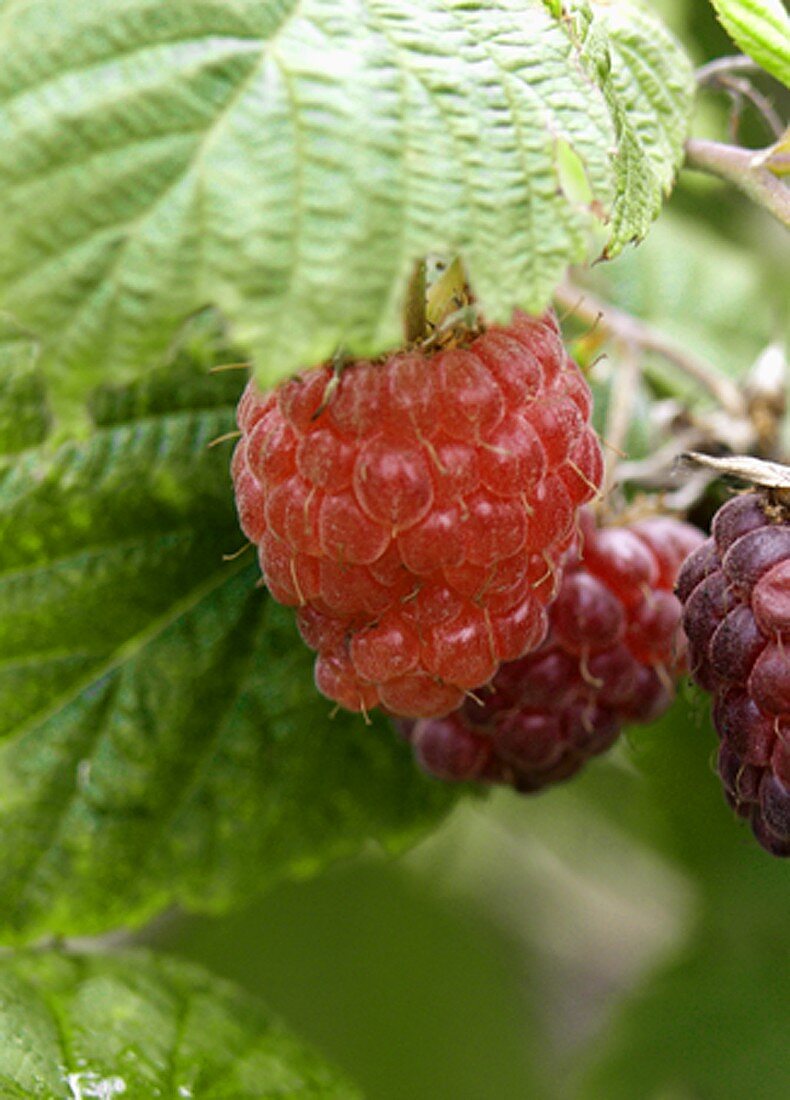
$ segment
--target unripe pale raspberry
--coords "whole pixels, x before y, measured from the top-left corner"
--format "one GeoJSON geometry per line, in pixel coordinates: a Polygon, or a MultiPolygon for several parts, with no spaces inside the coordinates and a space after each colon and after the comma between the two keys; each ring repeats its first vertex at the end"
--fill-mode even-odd
{"type": "Polygon", "coordinates": [[[479,701],[468,699],[458,711],[440,720],[427,719],[398,726],[412,744],[422,768],[443,779],[507,783],[522,791],[533,791],[571,776],[591,757],[611,746],[624,724],[653,721],[671,703],[674,682],[684,669],[685,649],[680,623],[681,606],[672,589],[682,562],[704,539],[697,529],[674,519],[656,517],[626,526],[597,529],[590,514],[582,514],[579,549],[569,552],[558,595],[549,609],[549,633],[537,651],[501,667],[489,690],[481,691],[479,701]]]}
{"type": "Polygon", "coordinates": [[[718,767],[727,800],[738,814],[748,819],[760,844],[775,856],[790,856],[790,515],[761,492],[749,492],[733,498],[720,509],[713,522],[711,537],[687,560],[678,580],[677,592],[684,605],[684,625],[689,641],[690,672],[697,683],[713,695],[712,718],[720,739],[718,767]]]}
{"type": "Polygon", "coordinates": [[[315,671],[319,689],[345,707],[362,711],[378,704],[399,715],[425,716],[445,715],[460,705],[466,692],[490,681],[502,661],[515,659],[539,645],[546,628],[544,608],[555,592],[559,561],[574,538],[577,509],[595,494],[602,475],[601,449],[589,421],[591,401],[586,381],[565,352],[553,313],[536,320],[518,312],[508,327],[491,326],[466,345],[429,353],[418,348],[399,352],[377,362],[351,362],[337,378],[326,364],[284,383],[273,396],[248,385],[237,411],[241,434],[232,465],[240,523],[258,550],[263,577],[276,600],[299,608],[298,620],[304,639],[320,653],[315,671]]]}

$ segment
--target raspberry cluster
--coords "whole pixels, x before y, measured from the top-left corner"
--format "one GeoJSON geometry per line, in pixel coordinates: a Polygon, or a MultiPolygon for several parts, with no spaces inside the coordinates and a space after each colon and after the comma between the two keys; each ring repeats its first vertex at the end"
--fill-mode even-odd
{"type": "Polygon", "coordinates": [[[508,327],[491,326],[467,344],[432,353],[415,347],[380,361],[351,362],[338,376],[328,364],[309,370],[267,395],[249,384],[238,407],[241,435],[231,464],[241,525],[258,550],[263,577],[275,600],[298,607],[298,624],[305,642],[318,652],[315,671],[318,690],[352,711],[381,706],[397,716],[443,716],[459,706],[467,692],[489,682],[503,661],[512,661],[540,644],[546,629],[545,606],[554,595],[558,562],[573,540],[577,509],[595,494],[603,471],[599,444],[590,423],[591,395],[582,374],[566,354],[553,313],[536,319],[517,312],[508,327]]]}
{"type": "Polygon", "coordinates": [[[650,722],[666,709],[673,697],[673,682],[684,671],[685,645],[680,625],[681,607],[672,590],[682,562],[704,539],[696,528],[671,518],[655,517],[627,526],[596,528],[592,515],[582,514],[579,546],[569,552],[558,595],[549,609],[550,631],[540,648],[526,657],[503,665],[479,703],[468,698],[460,710],[445,718],[400,724],[399,729],[412,742],[418,761],[426,771],[447,780],[479,780],[510,785],[529,793],[573,775],[590,757],[610,747],[625,723],[650,722]]]}
{"type": "Polygon", "coordinates": [[[713,720],[721,741],[717,765],[728,801],[738,814],[749,819],[758,841],[772,854],[790,857],[790,517],[761,493],[751,492],[733,498],[718,511],[712,527],[712,535],[686,562],[679,577],[677,591],[684,605],[683,622],[688,639],[691,674],[699,685],[714,696],[713,720]]]}

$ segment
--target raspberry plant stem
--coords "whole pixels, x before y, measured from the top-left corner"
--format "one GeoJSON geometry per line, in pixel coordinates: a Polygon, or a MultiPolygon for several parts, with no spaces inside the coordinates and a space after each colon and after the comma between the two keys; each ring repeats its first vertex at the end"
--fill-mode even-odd
{"type": "Polygon", "coordinates": [[[689,169],[709,173],[735,185],[756,203],[764,208],[786,227],[790,229],[790,188],[772,171],[767,162],[772,150],[751,150],[703,139],[690,139],[686,144],[686,157],[685,166],[689,169]]]}
{"type": "Polygon", "coordinates": [[[746,404],[738,388],[728,379],[720,374],[714,366],[698,356],[691,353],[663,333],[628,313],[602,301],[587,291],[566,283],[557,288],[554,300],[579,321],[592,325],[599,324],[617,343],[643,351],[652,351],[674,365],[713,396],[722,409],[737,418],[745,418],[747,414],[746,404]]]}

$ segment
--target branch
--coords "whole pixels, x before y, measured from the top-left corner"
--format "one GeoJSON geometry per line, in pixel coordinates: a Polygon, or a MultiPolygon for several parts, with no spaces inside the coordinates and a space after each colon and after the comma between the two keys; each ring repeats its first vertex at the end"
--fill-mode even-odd
{"type": "Polygon", "coordinates": [[[564,284],[554,292],[558,303],[581,321],[591,325],[600,324],[611,337],[629,347],[653,352],[670,362],[712,395],[722,409],[738,419],[747,415],[745,400],[737,386],[718,372],[712,364],[688,351],[681,345],[648,324],[617,308],[601,301],[586,291],[564,284]]]}
{"type": "Polygon", "coordinates": [[[754,201],[766,209],[786,227],[790,229],[790,190],[780,178],[767,166],[770,150],[751,150],[702,139],[691,139],[686,142],[686,168],[706,172],[734,184],[754,201]]]}
{"type": "Polygon", "coordinates": [[[696,80],[699,85],[717,83],[722,76],[734,73],[759,73],[763,71],[757,63],[745,55],[738,54],[715,59],[699,68],[695,74],[696,80]]]}

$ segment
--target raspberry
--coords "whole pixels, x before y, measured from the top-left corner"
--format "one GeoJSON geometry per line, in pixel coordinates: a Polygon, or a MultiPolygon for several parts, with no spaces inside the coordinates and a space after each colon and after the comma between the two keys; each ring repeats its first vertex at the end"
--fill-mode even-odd
{"type": "Polygon", "coordinates": [[[697,529],[673,519],[656,517],[626,526],[597,529],[590,513],[582,514],[580,549],[569,551],[558,595],[549,609],[549,633],[540,647],[529,655],[502,665],[488,690],[447,717],[400,724],[401,732],[411,741],[418,761],[426,771],[443,779],[507,783],[526,793],[570,777],[592,756],[611,746],[624,723],[653,721],[672,699],[672,683],[684,669],[685,649],[680,623],[681,605],[672,590],[682,562],[704,539],[697,529]]]}
{"type": "Polygon", "coordinates": [[[759,843],[775,856],[790,856],[790,515],[769,503],[765,494],[752,491],[730,499],[715,515],[711,537],[689,557],[679,576],[677,590],[684,607],[683,620],[688,639],[691,675],[700,686],[713,695],[712,718],[720,740],[718,770],[728,802],[740,816],[748,819],[759,843]]]}
{"type": "Polygon", "coordinates": [[[596,493],[603,472],[599,444],[589,421],[591,400],[585,379],[566,353],[553,314],[536,319],[517,312],[508,327],[491,326],[467,344],[431,353],[415,347],[377,362],[351,362],[337,378],[329,365],[318,366],[265,395],[250,382],[238,406],[240,437],[232,463],[239,518],[247,537],[257,546],[264,579],[275,599],[299,608],[298,621],[304,640],[317,651],[316,681],[321,692],[353,711],[380,705],[395,714],[418,717],[446,715],[461,704],[465,693],[490,681],[502,661],[516,659],[540,644],[546,628],[545,606],[554,594],[560,560],[575,536],[576,511],[596,493]]]}

